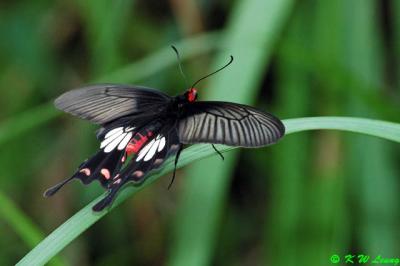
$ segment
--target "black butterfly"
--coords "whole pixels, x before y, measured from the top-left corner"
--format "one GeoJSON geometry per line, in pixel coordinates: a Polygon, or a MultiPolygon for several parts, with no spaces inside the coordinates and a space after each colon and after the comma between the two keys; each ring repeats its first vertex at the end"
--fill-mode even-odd
{"type": "Polygon", "coordinates": [[[97,179],[108,191],[108,195],[93,207],[93,211],[100,211],[111,204],[117,193],[126,182],[134,182],[140,184],[151,170],[159,168],[169,156],[175,155],[175,168],[184,144],[206,143],[245,147],[261,147],[275,143],[284,135],[285,129],[281,121],[273,115],[260,111],[249,106],[234,103],[213,101],[197,101],[197,91],[192,85],[184,94],[173,97],[167,95],[157,90],[145,87],[116,84],[99,84],[73,90],[65,93],[55,100],[55,106],[59,109],[102,126],[97,133],[97,137],[101,142],[99,151],[92,157],[81,164],[74,175],[49,189],[43,194],[47,197],[54,195],[61,187],[73,179],[79,179],[86,185],[97,179]]]}

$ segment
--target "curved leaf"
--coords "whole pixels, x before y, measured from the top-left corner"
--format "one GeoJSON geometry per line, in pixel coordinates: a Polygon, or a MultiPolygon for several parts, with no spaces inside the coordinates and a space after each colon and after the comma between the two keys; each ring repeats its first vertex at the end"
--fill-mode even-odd
{"type": "MultiPolygon", "coordinates": [[[[164,174],[173,170],[173,163],[171,158],[166,164],[162,171],[152,175],[139,187],[130,187],[124,190],[110,209],[97,214],[92,212],[92,206],[98,202],[104,195],[97,198],[82,209],[54,231],[25,256],[17,265],[41,265],[47,262],[77,237],[93,224],[129,197],[155,181],[164,174]]],[[[378,137],[397,142],[400,142],[400,124],[371,119],[340,117],[310,117],[284,120],[287,134],[309,130],[326,129],[347,131],[360,133],[378,137]]],[[[178,167],[182,167],[194,161],[216,155],[214,150],[208,145],[201,144],[189,147],[182,153],[178,167]]],[[[226,152],[235,148],[220,145],[219,151],[226,152]]]]}

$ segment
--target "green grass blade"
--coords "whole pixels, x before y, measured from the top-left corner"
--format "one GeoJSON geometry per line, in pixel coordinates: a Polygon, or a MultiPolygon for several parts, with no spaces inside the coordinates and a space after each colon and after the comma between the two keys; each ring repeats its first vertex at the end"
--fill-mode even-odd
{"type": "Polygon", "coordinates": [[[396,142],[400,142],[400,124],[396,123],[383,121],[379,120],[360,118],[338,117],[311,117],[309,118],[301,118],[289,119],[285,120],[285,124],[287,128],[287,134],[293,133],[306,130],[328,129],[333,130],[342,130],[351,132],[360,133],[394,141],[396,142]]]}
{"type": "MultiPolygon", "coordinates": [[[[378,246],[382,254],[392,254],[396,252],[400,243],[398,238],[392,233],[398,229],[396,225],[398,218],[397,211],[400,207],[397,199],[398,193],[395,188],[400,186],[397,173],[399,164],[395,161],[396,152],[388,144],[376,139],[368,139],[363,136],[347,139],[346,160],[347,175],[354,177],[346,188],[357,187],[357,198],[352,202],[357,208],[357,219],[350,221],[353,226],[361,229],[351,240],[358,243],[365,253],[373,253],[378,246]],[[379,213],[379,220],[375,220],[377,213],[379,213]],[[375,195],[380,195],[377,200],[375,195]]],[[[342,13],[342,19],[347,26],[343,38],[346,42],[342,44],[345,52],[342,58],[344,64],[356,75],[364,78],[369,84],[376,85],[386,82],[387,44],[384,37],[386,33],[382,30],[380,22],[385,15],[381,13],[381,6],[374,0],[356,0],[354,1],[343,1],[345,8],[342,13]],[[359,10],[351,14],[347,10],[359,10]]],[[[346,113],[351,113],[357,116],[363,115],[376,117],[381,115],[379,111],[360,99],[358,95],[353,90],[357,85],[350,82],[348,86],[348,97],[346,113]]],[[[377,87],[372,88],[382,95],[387,91],[377,87]]],[[[370,88],[360,88],[365,92],[370,88]]],[[[355,193],[349,189],[348,193],[355,193]]]]}
{"type": "MultiPolygon", "coordinates": [[[[262,158],[249,159],[254,161],[254,165],[259,165],[260,171],[265,173],[265,177],[261,184],[271,184],[266,194],[270,195],[268,201],[264,204],[265,208],[258,212],[264,212],[263,216],[265,220],[262,227],[263,232],[262,255],[263,265],[301,265],[301,248],[306,249],[306,245],[302,245],[303,241],[302,236],[297,236],[294,232],[301,227],[302,211],[304,199],[303,191],[306,186],[304,177],[309,176],[308,167],[310,159],[310,144],[311,134],[299,134],[289,137],[275,149],[264,151],[262,158]],[[264,156],[270,158],[267,163],[263,161],[264,156]]],[[[278,52],[276,60],[277,64],[275,89],[276,87],[276,103],[277,109],[273,111],[284,117],[306,116],[313,107],[312,83],[308,76],[310,72],[307,68],[299,66],[298,62],[309,62],[305,60],[299,60],[284,53],[278,52]]],[[[302,2],[297,5],[288,25],[286,33],[279,44],[279,51],[294,44],[298,45],[300,50],[310,46],[310,40],[302,34],[310,30],[310,24],[313,19],[309,15],[314,3],[302,2]]],[[[308,54],[304,52],[299,54],[303,56],[308,54]]],[[[307,262],[311,266],[311,261],[307,262]]]]}
{"type": "MultiPolygon", "coordinates": [[[[77,213],[54,231],[20,261],[17,265],[40,265],[44,264],[93,224],[130,196],[133,195],[156,180],[165,173],[170,172],[173,168],[172,158],[166,162],[166,166],[160,172],[150,176],[144,183],[142,186],[137,187],[131,186],[122,191],[111,208],[112,209],[98,213],[93,213],[91,207],[101,199],[104,195],[100,196],[77,213]]],[[[187,148],[182,155],[178,167],[186,165],[194,160],[198,160],[208,156],[213,156],[215,152],[208,147],[210,145],[197,145],[187,148]]],[[[233,148],[225,147],[223,151],[227,151],[233,148]]]]}
{"type": "MultiPolygon", "coordinates": [[[[210,89],[206,95],[208,99],[229,101],[252,104],[256,98],[275,43],[282,30],[294,2],[293,0],[248,0],[246,1],[237,1],[231,14],[225,33],[225,51],[233,55],[235,59],[234,63],[221,74],[210,79],[209,85],[210,89]]],[[[184,180],[183,185],[180,206],[178,207],[169,258],[167,265],[175,266],[186,265],[209,265],[212,257],[217,238],[219,222],[224,209],[228,187],[236,162],[236,152],[227,155],[223,164],[217,160],[209,160],[192,165],[188,171],[189,175],[184,180]]],[[[224,64],[228,58],[228,54],[221,54],[217,60],[213,69],[224,64]]]]}
{"type": "Polygon", "coordinates": [[[0,124],[0,145],[10,140],[18,137],[30,130],[46,123],[58,116],[59,112],[56,111],[52,103],[47,103],[42,105],[41,105],[24,112],[23,113],[4,121],[0,124]]]}
{"type": "Polygon", "coordinates": [[[44,236],[43,234],[30,220],[4,193],[0,191],[0,214],[7,223],[11,225],[18,233],[18,234],[28,246],[34,247],[38,243],[41,241],[44,236]]]}
{"type": "MultiPolygon", "coordinates": [[[[49,235],[23,258],[17,265],[41,265],[47,262],[77,237],[102,217],[107,214],[110,210],[97,214],[93,213],[91,209],[93,205],[99,201],[103,196],[100,196],[85,207],[73,216],[49,235]]],[[[303,118],[283,120],[288,134],[309,130],[326,129],[341,130],[366,134],[394,141],[400,143],[400,124],[368,119],[339,117],[316,117],[312,118],[303,118]]],[[[182,154],[178,167],[182,167],[192,162],[208,157],[216,155],[214,150],[208,145],[195,145],[186,149],[182,154]]],[[[124,190],[113,205],[113,209],[129,197],[155,181],[161,176],[166,173],[172,171],[173,167],[171,158],[161,172],[152,175],[139,187],[130,187],[124,190]]],[[[224,152],[234,149],[230,147],[222,146],[218,148],[224,152]]]]}
{"type": "MultiPolygon", "coordinates": [[[[18,234],[26,244],[30,247],[34,247],[44,238],[44,234],[36,226],[30,219],[30,218],[23,213],[4,193],[0,191],[0,215],[18,234]]],[[[59,258],[54,258],[50,265],[65,265],[59,258]]]]}
{"type": "Polygon", "coordinates": [[[89,50],[91,54],[90,61],[92,75],[97,77],[102,74],[109,72],[119,66],[121,59],[121,44],[124,37],[128,19],[135,1],[131,0],[118,0],[114,1],[98,0],[78,1],[87,31],[86,35],[89,45],[89,50]]]}
{"type": "MultiPolygon", "coordinates": [[[[177,60],[172,51],[171,47],[168,46],[154,53],[149,56],[121,68],[111,73],[100,78],[95,81],[102,82],[134,82],[148,78],[158,72],[177,64],[177,60]]],[[[217,47],[223,45],[220,41],[220,33],[216,32],[212,32],[199,35],[174,43],[179,49],[182,61],[208,53],[216,49],[217,47]]]]}

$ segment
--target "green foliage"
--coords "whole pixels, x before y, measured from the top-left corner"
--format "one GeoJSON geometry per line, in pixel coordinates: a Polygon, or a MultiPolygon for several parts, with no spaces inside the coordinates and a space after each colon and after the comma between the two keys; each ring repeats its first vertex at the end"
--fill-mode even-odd
{"type": "MultiPolygon", "coordinates": [[[[233,54],[236,59],[235,64],[221,75],[211,80],[209,86],[211,90],[207,91],[206,98],[251,104],[257,96],[263,76],[263,70],[267,67],[271,53],[272,48],[276,41],[294,2],[290,0],[275,0],[271,1],[257,0],[238,1],[233,10],[223,38],[226,44],[226,50],[233,54]],[[267,9],[271,13],[267,16],[263,15],[267,9]]],[[[223,164],[216,160],[207,160],[192,165],[188,171],[189,175],[185,178],[184,188],[181,197],[181,201],[175,221],[174,238],[170,248],[171,254],[167,265],[209,265],[217,239],[215,235],[217,234],[226,201],[229,185],[237,160],[238,153],[235,152],[227,156],[223,164]],[[201,194],[199,187],[205,192],[201,194]]],[[[227,59],[224,55],[216,60],[215,68],[227,59]]]]}
{"type": "MultiPolygon", "coordinates": [[[[124,190],[110,209],[99,213],[93,213],[92,208],[104,195],[100,196],[89,204],[59,227],[38,245],[19,262],[18,265],[41,265],[46,263],[78,236],[118,205],[129,197],[135,194],[165,174],[172,171],[174,167],[173,159],[169,158],[161,172],[151,175],[140,187],[131,187],[124,190]]],[[[307,118],[291,119],[284,122],[286,129],[287,135],[294,133],[308,130],[325,129],[342,130],[366,134],[395,141],[400,143],[400,124],[356,118],[318,117],[320,118],[307,118]],[[387,133],[376,132],[377,127],[387,133]]],[[[178,165],[179,168],[199,160],[216,155],[214,150],[207,144],[193,145],[184,151],[178,165]]],[[[218,148],[223,153],[234,149],[234,148],[219,145],[218,148]]]]}
{"type": "MultiPolygon", "coordinates": [[[[40,265],[48,262],[54,265],[161,265],[326,265],[332,253],[345,254],[356,250],[373,256],[377,253],[395,257],[400,243],[397,236],[399,191],[399,138],[399,73],[400,4],[395,1],[383,2],[370,0],[336,1],[251,0],[247,1],[95,1],[22,1],[0,3],[0,33],[4,40],[0,44],[0,146],[0,225],[5,228],[0,239],[0,264],[40,265]],[[199,85],[200,98],[248,103],[286,119],[287,135],[279,144],[263,149],[237,149],[225,154],[226,160],[222,163],[208,145],[195,145],[184,151],[179,167],[191,164],[180,171],[172,193],[165,190],[167,180],[150,185],[172,169],[171,160],[161,171],[150,176],[143,186],[126,188],[117,199],[111,215],[91,213],[91,207],[100,197],[73,215],[75,211],[100,193],[100,188],[71,185],[52,199],[43,199],[41,195],[45,188],[70,174],[79,163],[98,148],[93,135],[94,128],[62,114],[53,107],[51,100],[66,90],[91,82],[131,83],[157,87],[173,95],[182,91],[183,83],[178,71],[175,56],[170,48],[171,43],[179,48],[189,81],[195,80],[225,63],[231,53],[236,58],[230,67],[199,85]],[[291,134],[309,130],[319,130],[311,133],[291,134]],[[337,129],[353,132],[349,134],[337,133],[337,129]],[[128,199],[130,203],[114,208],[128,199]]],[[[230,148],[218,147],[226,152],[230,148]]]]}

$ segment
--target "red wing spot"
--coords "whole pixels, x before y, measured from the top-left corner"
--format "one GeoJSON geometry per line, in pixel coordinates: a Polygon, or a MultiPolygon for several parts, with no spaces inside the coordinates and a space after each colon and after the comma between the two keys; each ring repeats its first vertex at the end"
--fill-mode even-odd
{"type": "Polygon", "coordinates": [[[110,171],[108,169],[104,168],[101,169],[101,173],[104,177],[104,178],[108,180],[108,178],[109,180],[111,176],[110,175],[110,171]]]}
{"type": "Polygon", "coordinates": [[[89,168],[86,168],[82,169],[78,172],[85,174],[86,176],[90,176],[91,172],[89,168]]]}
{"type": "Polygon", "coordinates": [[[129,143],[126,148],[127,157],[128,156],[129,156],[133,153],[138,153],[138,152],[141,148],[146,142],[148,139],[148,137],[146,136],[144,136],[139,133],[136,135],[139,136],[139,140],[138,140],[134,138],[129,143]]]}
{"type": "MultiPolygon", "coordinates": [[[[135,144],[133,143],[128,143],[127,147],[126,148],[126,152],[127,156],[129,156],[136,150],[135,148],[135,144]]],[[[122,162],[126,161],[125,160],[125,155],[122,159],[122,162]]]]}

